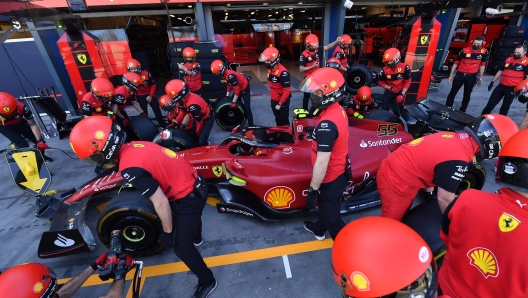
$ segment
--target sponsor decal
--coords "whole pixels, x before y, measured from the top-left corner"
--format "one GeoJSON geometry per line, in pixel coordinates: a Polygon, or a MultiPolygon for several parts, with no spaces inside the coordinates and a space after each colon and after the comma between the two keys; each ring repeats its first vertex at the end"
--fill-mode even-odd
{"type": "Polygon", "coordinates": [[[476,59],[481,60],[482,59],[482,55],[477,55],[476,59]]]}
{"type": "Polygon", "coordinates": [[[297,125],[297,129],[296,127],[297,131],[298,132],[300,132],[298,133],[303,132],[303,126],[301,125],[297,125]]]}
{"type": "Polygon", "coordinates": [[[71,239],[67,238],[63,236],[59,233],[58,232],[58,237],[54,242],[55,245],[61,247],[69,247],[75,244],[75,241],[71,239]]]}
{"type": "Polygon", "coordinates": [[[382,140],[374,141],[369,141],[365,142],[364,140],[361,141],[360,146],[362,148],[373,147],[382,146],[386,145],[399,144],[402,142],[402,138],[393,138],[391,139],[382,140]]]}
{"type": "Polygon", "coordinates": [[[470,58],[471,56],[471,54],[469,52],[467,55],[466,53],[466,58],[470,58]]]}
{"type": "Polygon", "coordinates": [[[525,206],[528,204],[522,204],[520,200],[516,200],[516,201],[522,209],[524,205],[525,206]]]}
{"type": "Polygon", "coordinates": [[[389,74],[390,75],[386,75],[387,80],[388,79],[391,79],[391,75],[389,74]]]}
{"type": "Polygon", "coordinates": [[[461,133],[460,135],[459,133],[459,138],[463,140],[466,139],[470,138],[469,137],[469,134],[465,133],[461,133]]]}
{"type": "Polygon", "coordinates": [[[5,107],[4,106],[3,111],[7,113],[8,111],[9,113],[10,109],[9,107],[5,107]]]}
{"type": "Polygon", "coordinates": [[[503,169],[504,173],[509,174],[515,174],[517,170],[515,165],[510,162],[508,162],[503,165],[503,169]]]}
{"type": "Polygon", "coordinates": [[[284,208],[289,208],[291,204],[295,199],[295,195],[292,189],[288,187],[284,186],[277,186],[268,190],[264,196],[264,200],[272,207],[279,209],[284,208]]]}
{"type": "Polygon", "coordinates": [[[42,291],[43,287],[43,283],[39,282],[38,282],[34,285],[33,289],[34,293],[40,293],[42,291]]]}
{"type": "Polygon", "coordinates": [[[428,249],[424,246],[422,246],[419,251],[418,257],[420,262],[425,263],[431,262],[430,261],[430,254],[428,249]]]}
{"type": "Polygon", "coordinates": [[[68,229],[71,229],[69,230],[73,229],[73,223],[75,220],[74,218],[70,218],[69,221],[68,225],[68,229]]]}
{"type": "Polygon", "coordinates": [[[212,166],[212,171],[214,175],[218,178],[221,176],[222,176],[223,172],[223,167],[221,166],[212,166]]]}
{"type": "MultiPolygon", "coordinates": [[[[351,180],[348,181],[348,184],[343,192],[344,197],[345,196],[344,200],[345,200],[349,199],[354,192],[355,188],[356,187],[363,183],[365,181],[370,177],[370,173],[368,171],[364,173],[364,175],[363,180],[357,183],[353,183],[355,182],[351,180]]],[[[307,189],[306,191],[306,196],[307,194],[307,189]]],[[[304,196],[304,191],[303,194],[304,196]]]]}
{"type": "Polygon", "coordinates": [[[453,138],[453,135],[451,134],[442,134],[441,137],[444,138],[453,138]]]}
{"type": "Polygon", "coordinates": [[[136,148],[143,148],[146,147],[142,144],[134,144],[133,146],[136,148]]]}
{"type": "Polygon", "coordinates": [[[328,128],[328,123],[321,123],[321,128],[328,128]]]}
{"type": "Polygon", "coordinates": [[[177,154],[173,151],[167,148],[163,148],[162,150],[168,157],[173,158],[177,158],[177,154]]]}
{"type": "Polygon", "coordinates": [[[195,166],[195,169],[198,170],[206,170],[210,168],[206,165],[207,166],[195,166]]]}
{"type": "Polygon", "coordinates": [[[485,116],[489,119],[492,119],[493,121],[494,117],[494,116],[489,114],[485,116]]]}
{"type": "Polygon", "coordinates": [[[376,135],[379,137],[389,136],[393,136],[398,134],[398,125],[400,124],[395,123],[393,124],[379,124],[377,130],[378,134],[376,135]]]}
{"type": "Polygon", "coordinates": [[[400,72],[402,71],[402,68],[399,68],[397,69],[399,73],[400,72]]]}
{"type": "Polygon", "coordinates": [[[485,137],[489,138],[490,137],[494,134],[493,133],[491,130],[485,130],[483,133],[485,137]]]}
{"type": "Polygon", "coordinates": [[[254,215],[252,213],[237,209],[233,209],[228,207],[222,207],[218,210],[222,213],[226,212],[230,213],[241,214],[250,217],[254,217],[254,215]]]}
{"type": "Polygon", "coordinates": [[[79,62],[83,64],[86,64],[87,62],[87,56],[84,54],[77,54],[76,56],[79,62]]]}
{"type": "Polygon", "coordinates": [[[416,146],[421,143],[422,143],[424,138],[422,137],[419,138],[414,140],[409,143],[410,146],[416,146]]]}
{"type": "Polygon", "coordinates": [[[461,173],[464,173],[468,171],[468,167],[467,166],[463,167],[465,166],[455,166],[457,167],[457,171],[461,173]]]}
{"type": "Polygon", "coordinates": [[[369,291],[370,289],[370,282],[366,275],[361,272],[357,271],[356,271],[351,274],[351,281],[354,286],[360,291],[369,291]]]}
{"type": "Polygon", "coordinates": [[[505,212],[502,212],[504,213],[500,216],[498,224],[499,224],[499,229],[503,232],[510,232],[514,230],[518,227],[521,222],[516,218],[512,215],[509,214],[505,212]]]}
{"type": "Polygon", "coordinates": [[[425,45],[427,44],[429,40],[429,36],[427,35],[422,35],[420,38],[420,43],[421,45],[425,45]]]}
{"type": "Polygon", "coordinates": [[[499,270],[498,261],[494,254],[489,249],[481,247],[477,247],[468,251],[467,255],[470,260],[470,264],[479,270],[483,275],[486,279],[490,277],[496,278],[499,274],[499,270]]]}
{"type": "Polygon", "coordinates": [[[507,63],[506,62],[505,67],[507,67],[511,64],[507,63]]]}
{"type": "Polygon", "coordinates": [[[96,110],[94,111],[98,112],[102,112],[102,108],[100,107],[98,107],[94,109],[96,110]]]}
{"type": "Polygon", "coordinates": [[[292,154],[293,152],[293,148],[291,147],[286,147],[284,148],[283,149],[283,154],[292,154]]]}

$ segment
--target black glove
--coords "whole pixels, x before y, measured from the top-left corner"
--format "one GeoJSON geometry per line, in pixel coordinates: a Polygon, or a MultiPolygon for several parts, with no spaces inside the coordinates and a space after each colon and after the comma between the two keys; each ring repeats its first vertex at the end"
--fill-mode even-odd
{"type": "Polygon", "coordinates": [[[163,232],[160,236],[158,240],[158,243],[165,247],[173,247],[174,245],[174,237],[173,233],[169,233],[163,232]]]}
{"type": "Polygon", "coordinates": [[[315,202],[317,198],[319,191],[314,189],[310,187],[308,193],[308,195],[306,201],[306,206],[308,210],[316,209],[315,208],[315,202]]]}
{"type": "Polygon", "coordinates": [[[119,259],[119,260],[116,271],[115,272],[115,277],[114,279],[115,281],[123,279],[126,277],[126,273],[132,268],[134,267],[134,261],[131,256],[126,255],[122,255],[119,259]]]}
{"type": "Polygon", "coordinates": [[[488,91],[491,91],[492,87],[493,87],[494,83],[495,82],[491,81],[488,87],[488,91]]]}
{"type": "Polygon", "coordinates": [[[100,174],[103,170],[103,166],[102,165],[100,166],[96,166],[94,170],[95,175],[96,174],[100,174]]]}

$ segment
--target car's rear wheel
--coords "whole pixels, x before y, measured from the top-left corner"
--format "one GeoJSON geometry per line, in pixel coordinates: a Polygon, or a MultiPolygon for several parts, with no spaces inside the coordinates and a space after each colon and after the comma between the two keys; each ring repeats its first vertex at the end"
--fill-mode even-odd
{"type": "Polygon", "coordinates": [[[185,131],[177,128],[170,128],[161,132],[154,138],[152,142],[164,147],[168,148],[174,151],[180,151],[189,149],[194,148],[198,146],[196,140],[185,131]]]}
{"type": "Polygon", "coordinates": [[[105,246],[109,246],[111,232],[114,230],[121,230],[123,237],[123,245],[126,251],[132,255],[139,256],[155,254],[163,248],[157,241],[162,231],[162,226],[161,221],[156,213],[153,205],[151,201],[143,196],[137,191],[133,189],[125,189],[113,198],[104,209],[97,222],[97,231],[99,239],[105,246]]]}
{"type": "Polygon", "coordinates": [[[140,116],[134,116],[129,118],[129,123],[128,130],[133,132],[132,140],[150,141],[157,135],[159,131],[155,125],[148,117],[140,116]]]}

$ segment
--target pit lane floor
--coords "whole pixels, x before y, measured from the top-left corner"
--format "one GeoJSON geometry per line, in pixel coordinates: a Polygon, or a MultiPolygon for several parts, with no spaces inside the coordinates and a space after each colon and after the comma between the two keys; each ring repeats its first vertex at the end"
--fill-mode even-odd
{"type": "MultiPolygon", "coordinates": [[[[204,243],[199,250],[212,269],[218,281],[218,287],[209,297],[339,297],[339,292],[332,277],[331,260],[331,240],[318,241],[302,227],[303,218],[279,222],[264,223],[238,215],[217,213],[213,200],[209,200],[210,204],[206,205],[203,216],[203,231],[204,243]]],[[[34,198],[27,195],[13,185],[11,176],[4,163],[0,175],[0,271],[24,262],[42,262],[54,269],[59,279],[64,282],[81,271],[106,250],[99,241],[95,251],[84,254],[44,260],[37,258],[37,249],[41,234],[49,229],[49,223],[34,216],[36,210],[34,198]]],[[[165,249],[156,255],[141,258],[145,265],[141,297],[191,297],[196,277],[186,269],[170,249],[165,249]]],[[[53,175],[51,188],[60,191],[73,187],[77,187],[94,176],[92,166],[79,160],[72,160],[57,150],[49,150],[49,155],[56,160],[48,165],[53,175]]],[[[272,126],[274,122],[270,111],[269,96],[254,96],[251,101],[256,124],[272,126]]],[[[96,276],[92,276],[74,297],[94,297],[105,295],[109,287],[96,276]]],[[[492,78],[486,76],[482,87],[474,90],[468,113],[478,116],[490,95],[486,87],[492,78]]],[[[94,227],[100,212],[99,208],[105,202],[93,200],[89,205],[86,215],[87,226],[94,227]]],[[[487,171],[488,177],[484,190],[492,192],[500,188],[494,182],[494,161],[482,162],[487,171]]],[[[450,86],[445,81],[440,84],[440,91],[429,91],[429,97],[444,104],[450,86]]],[[[344,215],[345,223],[369,215],[380,215],[379,207],[344,215]]],[[[51,147],[62,149],[73,156],[67,139],[54,138],[47,141],[51,147]]],[[[510,115],[518,124],[525,114],[523,105],[515,101],[510,110],[510,115]]],[[[215,124],[210,139],[213,144],[222,140],[228,133],[220,130],[215,124]]],[[[302,92],[293,93],[291,108],[302,106],[302,92]]],[[[0,137],[0,149],[7,148],[9,143],[5,138],[0,137]]],[[[131,297],[130,284],[128,280],[123,297],[131,297]]],[[[462,89],[456,99],[458,105],[462,95],[462,89]]],[[[374,93],[381,93],[382,89],[374,88],[374,93]]]]}

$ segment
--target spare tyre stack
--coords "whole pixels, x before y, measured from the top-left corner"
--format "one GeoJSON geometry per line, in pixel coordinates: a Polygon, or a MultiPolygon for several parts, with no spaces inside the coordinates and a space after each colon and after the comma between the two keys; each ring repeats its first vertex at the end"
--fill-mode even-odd
{"type": "Polygon", "coordinates": [[[499,39],[495,40],[492,45],[491,52],[491,63],[488,63],[488,73],[494,74],[501,69],[506,59],[513,54],[514,50],[516,46],[522,44],[522,42],[525,30],[525,26],[504,26],[501,30],[499,39]]]}
{"type": "Polygon", "coordinates": [[[217,46],[214,42],[196,42],[192,45],[196,53],[196,61],[201,65],[202,89],[202,97],[211,104],[214,109],[218,102],[225,97],[227,88],[226,82],[216,75],[212,74],[210,65],[213,61],[218,59],[223,61],[226,66],[229,64],[226,58],[223,54],[222,45],[217,46]]]}

